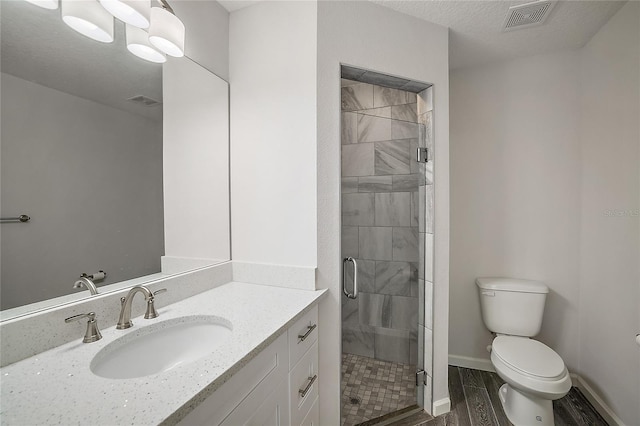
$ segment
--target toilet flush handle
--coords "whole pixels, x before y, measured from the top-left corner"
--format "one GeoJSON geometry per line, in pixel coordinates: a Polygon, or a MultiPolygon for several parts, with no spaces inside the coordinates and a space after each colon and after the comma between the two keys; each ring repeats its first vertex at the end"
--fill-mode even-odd
{"type": "Polygon", "coordinates": [[[638,344],[639,347],[640,345],[640,333],[636,335],[636,339],[635,339],[637,344],[638,344]]]}
{"type": "Polygon", "coordinates": [[[493,291],[484,290],[480,293],[484,296],[493,297],[495,297],[495,291],[493,291]]]}

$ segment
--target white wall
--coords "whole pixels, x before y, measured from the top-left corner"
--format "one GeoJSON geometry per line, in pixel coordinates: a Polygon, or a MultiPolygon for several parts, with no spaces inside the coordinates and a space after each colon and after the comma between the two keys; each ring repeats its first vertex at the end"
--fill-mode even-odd
{"type": "Polygon", "coordinates": [[[580,374],[599,393],[626,425],[640,425],[640,348],[634,344],[634,335],[640,332],[640,253],[639,249],[640,167],[639,155],[640,139],[640,3],[629,2],[589,41],[582,54],[582,93],[581,104],[582,170],[580,308],[580,374]]]}
{"type": "Polygon", "coordinates": [[[229,13],[215,0],[182,0],[170,2],[172,7],[178,17],[182,20],[186,27],[185,44],[185,55],[227,81],[229,77],[229,13]]]}
{"type": "MultiPolygon", "coordinates": [[[[229,192],[229,87],[227,83],[204,68],[187,58],[170,58],[163,66],[163,130],[164,136],[163,153],[163,172],[165,244],[165,255],[173,257],[208,259],[215,261],[228,260],[230,256],[229,192]]],[[[189,269],[194,265],[190,261],[185,268],[189,269]]]]}
{"type": "Polygon", "coordinates": [[[489,358],[486,347],[492,340],[482,321],[474,278],[483,276],[507,276],[544,281],[550,288],[540,339],[558,351],[570,368],[576,369],[578,364],[579,215],[580,196],[579,191],[580,165],[579,136],[579,56],[575,52],[532,57],[494,65],[454,71],[451,75],[451,269],[450,355],[489,358]]]}
{"type": "Polygon", "coordinates": [[[640,93],[640,3],[629,2],[580,50],[454,71],[451,75],[451,304],[450,353],[454,361],[465,362],[461,357],[489,359],[485,347],[492,338],[483,325],[474,280],[476,276],[499,275],[543,280],[552,288],[539,338],[561,354],[572,373],[578,373],[626,424],[640,424],[640,362],[634,336],[640,329],[639,217],[640,181],[639,141],[640,93]]]}
{"type": "Polygon", "coordinates": [[[162,123],[147,118],[62,92],[2,73],[2,176],[2,216],[30,215],[32,219],[28,224],[2,224],[2,286],[3,308],[22,305],[85,290],[72,290],[73,283],[82,274],[105,270],[108,275],[99,285],[109,284],[160,271],[160,257],[163,253],[162,170],[162,123]],[[39,283],[36,291],[33,282],[39,283]]]}
{"type": "Polygon", "coordinates": [[[318,5],[318,170],[318,274],[318,288],[329,288],[331,292],[320,307],[320,371],[323,379],[320,389],[321,424],[339,424],[340,403],[340,294],[341,271],[340,244],[340,65],[342,63],[434,84],[435,109],[435,219],[436,233],[434,340],[434,400],[447,398],[448,260],[448,128],[448,29],[366,2],[343,2],[321,1],[318,5]]]}
{"type": "Polygon", "coordinates": [[[225,81],[229,79],[229,13],[216,1],[187,0],[172,3],[175,13],[184,23],[186,28],[185,45],[185,54],[188,58],[169,58],[163,69],[164,135],[164,165],[165,243],[166,255],[163,259],[163,272],[172,273],[178,270],[189,269],[210,261],[226,260],[230,258],[229,189],[229,88],[225,81]]]}
{"type": "Polygon", "coordinates": [[[266,1],[232,13],[230,20],[231,140],[232,258],[238,261],[315,267],[317,254],[316,147],[316,75],[317,11],[315,2],[276,2],[266,1]]]}

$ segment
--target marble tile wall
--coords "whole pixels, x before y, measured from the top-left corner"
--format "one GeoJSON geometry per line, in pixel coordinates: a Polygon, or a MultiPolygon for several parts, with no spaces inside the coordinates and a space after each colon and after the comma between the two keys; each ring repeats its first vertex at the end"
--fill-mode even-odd
{"type": "MultiPolygon", "coordinates": [[[[427,224],[419,225],[427,216],[425,210],[427,193],[424,166],[415,162],[416,150],[426,134],[424,120],[420,121],[417,94],[409,92],[343,79],[342,97],[342,255],[356,257],[358,264],[359,297],[355,301],[342,297],[343,341],[343,352],[406,364],[418,364],[418,328],[424,327],[425,309],[419,307],[418,299],[426,294],[425,268],[421,259],[427,246],[423,241],[427,224]]],[[[347,284],[352,282],[351,265],[347,269],[347,284]]]]}

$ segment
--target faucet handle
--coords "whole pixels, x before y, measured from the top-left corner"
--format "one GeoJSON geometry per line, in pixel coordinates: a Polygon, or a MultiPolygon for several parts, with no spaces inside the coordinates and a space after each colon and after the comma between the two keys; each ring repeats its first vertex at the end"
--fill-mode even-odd
{"type": "Polygon", "coordinates": [[[99,270],[98,272],[90,274],[84,273],[81,274],[80,278],[89,278],[89,279],[98,281],[103,279],[107,277],[107,273],[102,270],[99,270]]]}
{"type": "Polygon", "coordinates": [[[102,336],[98,328],[97,321],[94,316],[96,316],[94,312],[89,313],[76,315],[65,319],[65,323],[68,323],[86,318],[88,318],[87,327],[83,341],[83,343],[89,343],[94,342],[100,340],[102,336]]]}
{"type": "Polygon", "coordinates": [[[155,297],[158,294],[166,292],[168,290],[165,288],[163,288],[152,293],[152,297],[149,298],[147,302],[147,308],[146,312],[144,316],[145,319],[152,319],[158,317],[159,315],[156,310],[154,305],[155,297]]]}

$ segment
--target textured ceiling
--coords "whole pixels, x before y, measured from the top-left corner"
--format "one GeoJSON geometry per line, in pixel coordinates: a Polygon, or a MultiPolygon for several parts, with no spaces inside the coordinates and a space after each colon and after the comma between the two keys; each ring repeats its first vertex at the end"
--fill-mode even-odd
{"type": "Polygon", "coordinates": [[[114,43],[107,44],[96,42],[75,32],[63,23],[59,10],[47,10],[33,5],[25,1],[10,1],[0,0],[1,71],[6,73],[67,93],[157,120],[162,118],[162,107],[146,107],[135,104],[126,100],[139,94],[161,101],[162,97],[162,65],[149,63],[134,56],[127,51],[124,39],[124,25],[117,21],[114,43]]]}
{"type": "MultiPolygon", "coordinates": [[[[445,0],[368,0],[390,9],[450,28],[450,53],[449,64],[452,69],[460,68],[514,58],[579,48],[585,45],[591,38],[622,6],[626,1],[561,0],[557,2],[545,24],[541,26],[503,33],[501,29],[509,7],[533,1],[487,1],[483,0],[467,1],[445,0]]],[[[258,3],[258,1],[228,0],[219,2],[230,12],[258,3]]]]}
{"type": "MultiPolygon", "coordinates": [[[[125,50],[123,24],[117,22],[115,43],[105,44],[92,41],[68,28],[60,19],[59,10],[46,10],[22,1],[0,1],[2,71],[49,87],[152,118],[160,118],[161,108],[149,108],[133,104],[125,99],[138,95],[143,95],[161,101],[161,66],[140,60],[125,50]]],[[[565,0],[557,2],[545,25],[506,33],[500,31],[509,6],[527,1],[392,0],[369,0],[393,10],[450,28],[450,67],[454,69],[508,59],[582,47],[623,5],[624,1],[565,0]]],[[[219,1],[227,10],[232,11],[258,3],[248,0],[219,1]]]]}
{"type": "Polygon", "coordinates": [[[420,1],[370,0],[376,3],[403,13],[450,28],[450,68],[454,69],[514,58],[579,48],[585,45],[612,16],[624,5],[625,1],[594,1],[588,0],[558,1],[544,25],[505,33],[501,32],[503,22],[510,6],[530,2],[528,1],[458,1],[436,0],[420,1]]]}

